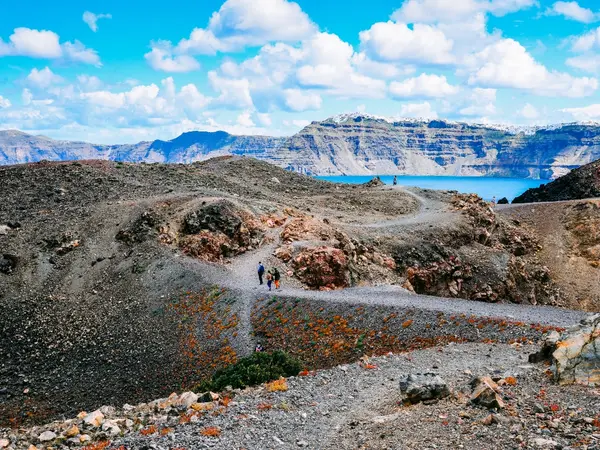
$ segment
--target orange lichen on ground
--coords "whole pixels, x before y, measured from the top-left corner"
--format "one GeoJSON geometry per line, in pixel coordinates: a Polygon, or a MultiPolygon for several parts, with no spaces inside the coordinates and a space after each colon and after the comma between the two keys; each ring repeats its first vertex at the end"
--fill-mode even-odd
{"type": "Polygon", "coordinates": [[[221,429],[217,427],[206,427],[200,431],[200,434],[204,436],[211,437],[219,437],[221,434],[221,429]]]}
{"type": "Polygon", "coordinates": [[[287,382],[284,378],[280,378],[280,379],[270,382],[266,384],[266,390],[269,392],[274,392],[281,391],[283,392],[288,390],[288,387],[287,382]]]}

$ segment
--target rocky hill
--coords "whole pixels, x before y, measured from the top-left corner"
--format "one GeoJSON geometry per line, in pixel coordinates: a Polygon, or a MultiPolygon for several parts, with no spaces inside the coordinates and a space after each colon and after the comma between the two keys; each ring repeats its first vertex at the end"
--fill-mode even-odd
{"type": "Polygon", "coordinates": [[[566,175],[559,178],[545,185],[527,190],[527,191],[513,200],[513,203],[523,203],[572,200],[600,197],[600,160],[599,160],[574,170],[566,175]]]}
{"type": "Polygon", "coordinates": [[[398,174],[495,176],[545,178],[556,178],[580,166],[600,158],[600,126],[592,123],[578,123],[530,129],[513,129],[436,120],[392,120],[361,114],[348,114],[312,123],[292,137],[236,136],[223,132],[189,132],[169,141],[143,142],[131,145],[96,145],[79,142],[56,141],[40,136],[32,136],[16,131],[0,131],[0,164],[14,164],[43,160],[104,159],[137,162],[152,162],[187,163],[224,155],[244,155],[271,162],[281,167],[304,173],[322,175],[333,174],[398,174]]]}

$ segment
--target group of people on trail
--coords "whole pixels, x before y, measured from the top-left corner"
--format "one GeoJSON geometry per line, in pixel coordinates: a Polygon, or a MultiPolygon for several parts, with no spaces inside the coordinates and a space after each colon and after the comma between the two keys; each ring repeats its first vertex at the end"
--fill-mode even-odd
{"type": "Polygon", "coordinates": [[[265,272],[266,270],[262,262],[259,262],[258,267],[258,274],[260,286],[264,284],[263,278],[266,278],[267,286],[270,292],[274,283],[274,285],[276,290],[280,289],[281,275],[277,268],[272,268],[267,271],[265,277],[265,272]]]}

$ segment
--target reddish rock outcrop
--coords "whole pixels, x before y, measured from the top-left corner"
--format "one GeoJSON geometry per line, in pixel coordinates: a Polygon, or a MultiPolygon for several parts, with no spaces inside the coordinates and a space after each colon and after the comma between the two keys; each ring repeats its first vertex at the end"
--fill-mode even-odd
{"type": "Polygon", "coordinates": [[[316,248],[306,249],[302,251],[293,259],[292,264],[296,276],[309,287],[313,289],[327,290],[341,288],[349,286],[349,278],[348,259],[342,250],[331,247],[322,246],[316,248]]]}

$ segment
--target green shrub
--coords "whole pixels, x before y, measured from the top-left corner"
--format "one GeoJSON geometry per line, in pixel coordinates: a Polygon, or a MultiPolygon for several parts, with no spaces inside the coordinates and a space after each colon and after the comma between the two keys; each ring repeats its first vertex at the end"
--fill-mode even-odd
{"type": "Polygon", "coordinates": [[[201,391],[206,391],[210,390],[216,392],[222,391],[225,387],[230,386],[233,388],[243,388],[257,385],[278,379],[282,377],[297,376],[301,369],[300,362],[291,357],[287,353],[280,351],[276,351],[272,353],[256,352],[250,356],[240,359],[237,363],[220,370],[215,373],[210,381],[202,383],[199,387],[201,391]]]}

